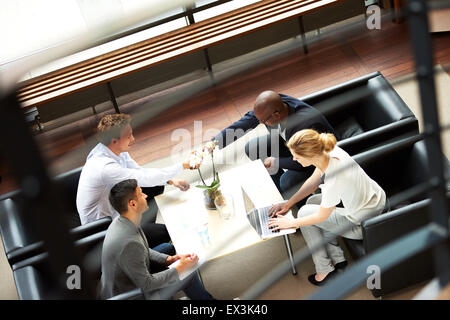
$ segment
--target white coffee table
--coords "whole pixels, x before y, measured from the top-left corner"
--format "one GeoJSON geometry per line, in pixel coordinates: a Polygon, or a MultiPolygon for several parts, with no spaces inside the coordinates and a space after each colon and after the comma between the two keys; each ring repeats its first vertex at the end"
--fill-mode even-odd
{"type": "MultiPolygon", "coordinates": [[[[178,253],[196,253],[199,257],[200,264],[220,257],[267,240],[262,240],[250,224],[246,216],[246,212],[241,189],[241,185],[246,185],[245,189],[255,206],[266,206],[283,200],[261,160],[256,160],[219,173],[221,184],[220,188],[222,192],[231,195],[234,201],[234,217],[229,220],[221,219],[217,210],[207,210],[204,205],[203,190],[192,185],[188,191],[184,192],[176,189],[158,196],[155,199],[174,245],[178,253]],[[206,222],[210,242],[203,242],[198,232],[206,222]]],[[[293,275],[297,273],[293,260],[292,251],[287,234],[284,238],[291,263],[293,275]]]]}

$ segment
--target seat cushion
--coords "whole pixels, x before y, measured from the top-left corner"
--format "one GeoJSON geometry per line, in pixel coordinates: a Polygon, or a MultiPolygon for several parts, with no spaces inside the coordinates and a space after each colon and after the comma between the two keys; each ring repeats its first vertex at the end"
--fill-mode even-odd
{"type": "Polygon", "coordinates": [[[335,128],[336,132],[340,135],[341,139],[341,140],[354,136],[358,135],[364,132],[364,131],[354,117],[349,117],[349,118],[342,122],[338,125],[335,128]]]}
{"type": "Polygon", "coordinates": [[[358,259],[365,255],[366,254],[362,240],[356,240],[345,238],[343,238],[343,240],[351,254],[354,259],[358,259]]]}

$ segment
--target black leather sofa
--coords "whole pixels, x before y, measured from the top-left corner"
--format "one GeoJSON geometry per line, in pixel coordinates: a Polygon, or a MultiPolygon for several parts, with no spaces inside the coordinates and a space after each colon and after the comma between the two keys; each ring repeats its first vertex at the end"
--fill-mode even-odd
{"type": "Polygon", "coordinates": [[[418,122],[413,113],[380,72],[375,72],[299,98],[322,112],[340,137],[338,145],[352,155],[385,143],[405,137],[418,134],[418,122]]]}
{"type": "MultiPolygon", "coordinates": [[[[388,198],[429,180],[428,167],[428,158],[424,142],[420,136],[415,136],[387,144],[356,155],[354,158],[372,179],[376,181],[385,191],[388,198]],[[372,160],[365,160],[369,155],[372,160]]],[[[353,258],[358,259],[365,255],[373,252],[392,241],[401,237],[425,225],[430,222],[429,213],[430,200],[426,192],[415,196],[404,202],[390,208],[388,212],[362,222],[363,241],[342,238],[353,258]]],[[[373,289],[372,292],[375,297],[379,297],[421,282],[434,277],[434,271],[433,258],[430,250],[416,255],[402,262],[389,270],[381,270],[381,289],[373,289]]],[[[443,156],[447,178],[450,177],[450,162],[443,156]]],[[[448,195],[447,199],[450,206],[450,182],[447,186],[448,195]]]]}
{"type": "MultiPolygon", "coordinates": [[[[24,259],[31,257],[44,251],[44,243],[36,235],[33,227],[22,215],[22,202],[23,197],[20,190],[16,190],[0,197],[0,231],[6,255],[11,266],[24,259]]],[[[103,218],[91,223],[81,226],[76,207],[76,196],[78,183],[82,168],[81,167],[54,177],[55,181],[63,191],[70,209],[68,212],[60,213],[65,215],[64,219],[71,230],[70,231],[74,241],[106,229],[109,225],[111,221],[110,217],[103,218]]]]}
{"type": "MultiPolygon", "coordinates": [[[[50,255],[46,252],[41,253],[18,262],[14,266],[13,275],[19,299],[22,300],[42,300],[61,299],[65,293],[69,295],[71,289],[67,287],[67,292],[54,292],[54,284],[49,281],[54,278],[50,273],[52,269],[49,264],[50,255]]],[[[77,292],[78,296],[88,295],[92,296],[92,294],[97,295],[99,282],[101,274],[101,253],[103,241],[107,231],[104,230],[75,241],[74,244],[75,249],[83,256],[82,263],[80,267],[81,285],[77,292]],[[86,281],[90,281],[90,285],[95,289],[88,294],[87,289],[86,281]]],[[[70,274],[61,274],[61,279],[66,282],[70,274]]]]}

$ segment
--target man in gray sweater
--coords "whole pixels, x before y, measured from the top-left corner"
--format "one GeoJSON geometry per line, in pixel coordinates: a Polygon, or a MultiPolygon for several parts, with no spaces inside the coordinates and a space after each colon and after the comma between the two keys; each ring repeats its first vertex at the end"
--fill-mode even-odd
{"type": "Polygon", "coordinates": [[[163,244],[153,249],[149,248],[147,240],[140,226],[142,214],[148,207],[145,195],[137,184],[136,179],[128,179],[117,184],[111,189],[109,197],[111,204],[121,215],[113,220],[107,231],[103,245],[102,254],[102,270],[100,298],[105,299],[138,288],[142,290],[147,299],[170,299],[179,290],[183,290],[190,299],[201,300],[214,299],[203,286],[196,272],[180,282],[179,274],[193,267],[198,263],[198,256],[194,254],[187,254],[170,256],[161,252],[170,252],[174,247],[169,244],[163,244]],[[167,267],[179,259],[178,266],[170,269],[167,267]]]}

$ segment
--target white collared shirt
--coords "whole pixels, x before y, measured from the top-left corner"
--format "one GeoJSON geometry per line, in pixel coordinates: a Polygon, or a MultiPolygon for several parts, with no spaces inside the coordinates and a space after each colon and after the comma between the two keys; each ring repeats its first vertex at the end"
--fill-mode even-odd
{"type": "Polygon", "coordinates": [[[286,137],[286,126],[287,120],[283,120],[285,121],[279,123],[278,126],[279,134],[282,138],[283,140],[287,142],[286,137]]]}
{"type": "Polygon", "coordinates": [[[120,214],[112,208],[108,198],[110,189],[117,183],[127,179],[136,179],[140,187],[150,187],[163,185],[182,171],[183,167],[181,163],[165,168],[144,168],[138,165],[130,156],[128,152],[124,152],[117,156],[104,144],[99,143],[89,154],[85,165],[82,170],[79,182],[76,201],[77,208],[82,225],[99,219],[106,216],[116,217],[120,214]]]}

